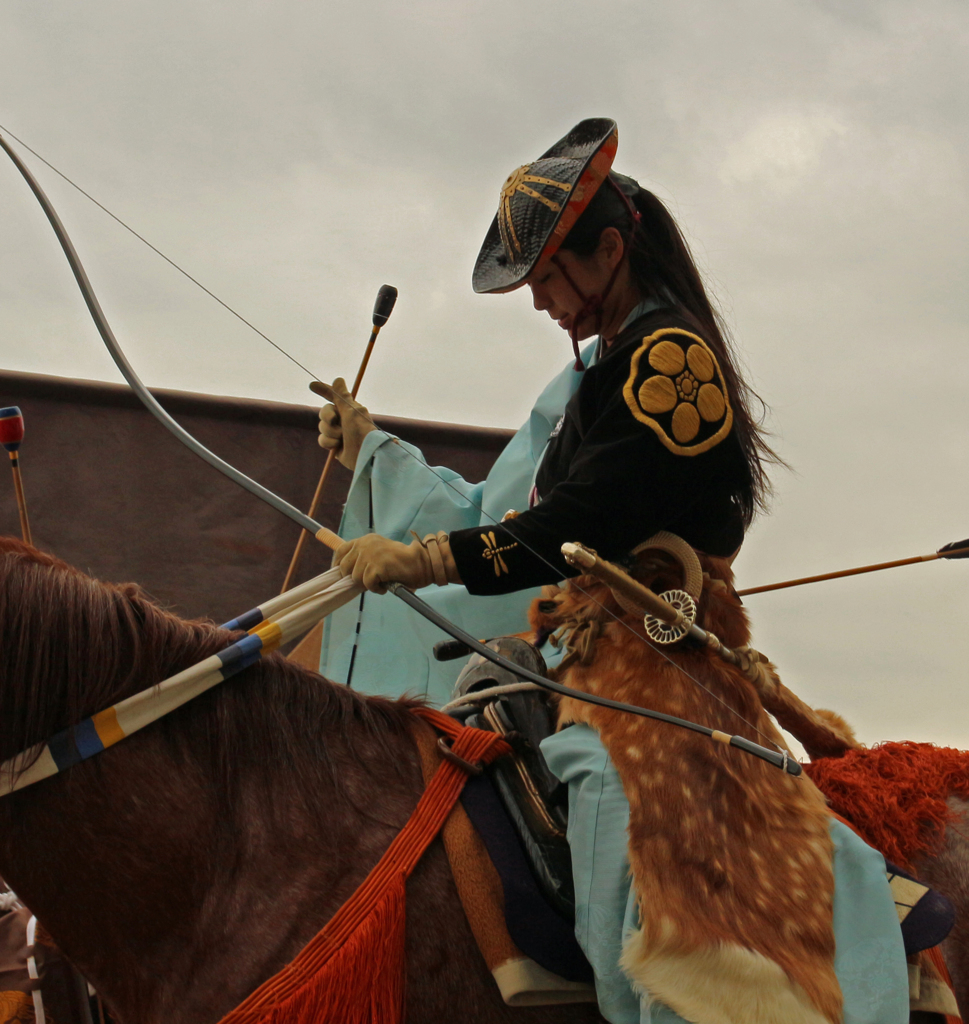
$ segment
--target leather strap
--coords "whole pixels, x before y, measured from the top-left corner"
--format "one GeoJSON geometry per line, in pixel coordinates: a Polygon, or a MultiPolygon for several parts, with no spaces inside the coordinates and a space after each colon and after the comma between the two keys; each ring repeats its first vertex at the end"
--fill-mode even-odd
{"type": "Polygon", "coordinates": [[[448,541],[448,534],[440,530],[437,534],[431,533],[426,535],[421,542],[428,553],[435,583],[439,586],[445,586],[449,583],[440,545],[448,541]]]}

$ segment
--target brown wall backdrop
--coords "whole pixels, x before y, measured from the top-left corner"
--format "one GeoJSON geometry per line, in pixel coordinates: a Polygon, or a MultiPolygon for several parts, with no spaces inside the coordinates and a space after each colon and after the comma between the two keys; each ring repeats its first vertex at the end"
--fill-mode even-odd
{"type": "MultiPolygon", "coordinates": [[[[199,460],[149,415],[128,387],[0,370],[0,406],[19,405],[24,415],[25,439],[21,449],[21,465],[34,543],[103,580],[138,582],[157,599],[187,617],[207,616],[221,622],[279,592],[300,528],[199,460]]],[[[302,510],[307,510],[326,455],[317,444],[317,408],[160,390],[152,391],[167,411],[216,454],[302,510]]],[[[421,447],[429,464],[449,466],[470,481],[482,480],[514,431],[377,416],[377,425],[421,447]]],[[[336,530],[351,474],[336,464],[317,520],[336,530]]],[[[10,472],[0,467],[0,533],[20,536],[19,521],[10,472]]],[[[321,572],[329,565],[329,552],[314,541],[306,546],[299,579],[321,572]]]]}

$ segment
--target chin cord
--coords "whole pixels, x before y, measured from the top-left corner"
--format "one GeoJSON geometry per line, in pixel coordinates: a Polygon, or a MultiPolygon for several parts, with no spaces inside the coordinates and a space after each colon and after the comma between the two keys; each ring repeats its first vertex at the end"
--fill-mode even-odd
{"type": "Polygon", "coordinates": [[[578,341],[578,331],[580,323],[594,313],[596,317],[596,334],[601,334],[603,304],[611,292],[623,264],[628,258],[629,248],[641,222],[641,215],[629,198],[610,177],[606,180],[622,198],[631,217],[633,226],[629,239],[626,243],[623,257],[616,265],[602,293],[586,296],[575,282],[557,253],[551,257],[551,262],[556,266],[583,304],[575,315],[569,332],[575,357],[574,371],[584,371],[585,367],[579,352],[578,341]]]}
{"type": "Polygon", "coordinates": [[[617,277],[625,257],[617,263],[604,290],[601,294],[594,294],[587,297],[578,286],[557,254],[550,258],[583,303],[580,309],[575,315],[569,332],[575,357],[574,371],[582,371],[586,368],[579,353],[578,340],[578,331],[580,323],[593,314],[597,317],[595,330],[598,335],[601,331],[602,317],[602,304],[609,295],[617,277]]]}

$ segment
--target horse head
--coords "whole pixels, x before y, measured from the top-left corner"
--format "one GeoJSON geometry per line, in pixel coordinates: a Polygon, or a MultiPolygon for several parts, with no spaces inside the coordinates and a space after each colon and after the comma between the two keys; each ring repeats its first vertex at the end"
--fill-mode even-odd
{"type": "MultiPolygon", "coordinates": [[[[409,729],[408,702],[365,699],[274,653],[148,727],[65,771],[0,799],[0,872],[63,948],[126,1020],[216,1020],[246,995],[254,977],[282,966],[319,928],[349,893],[360,870],[374,862],[405,821],[421,790],[420,772],[409,729]],[[219,950],[217,980],[213,974],[213,949],[219,950]]],[[[0,617],[5,639],[0,648],[0,761],[8,758],[219,651],[239,636],[204,621],[186,621],[158,606],[137,585],[104,583],[18,540],[0,538],[0,617]]]]}

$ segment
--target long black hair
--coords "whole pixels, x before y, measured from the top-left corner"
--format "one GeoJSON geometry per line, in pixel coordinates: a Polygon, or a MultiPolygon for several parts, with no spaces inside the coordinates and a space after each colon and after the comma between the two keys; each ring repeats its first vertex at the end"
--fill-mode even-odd
{"type": "Polygon", "coordinates": [[[725,324],[709,298],[686,241],[665,204],[631,178],[611,172],[560,247],[586,258],[595,251],[605,228],[616,227],[624,239],[633,283],[642,298],[655,297],[674,308],[707,342],[717,357],[734,411],[734,429],[749,470],[749,487],[736,496],[747,527],[758,510],[765,510],[772,492],[766,466],[784,464],[767,440],[762,421],[767,406],[740,374],[725,324]],[[759,405],[763,414],[758,420],[752,413],[752,406],[759,405]],[[639,222],[635,225],[630,204],[639,214],[639,222]]]}

